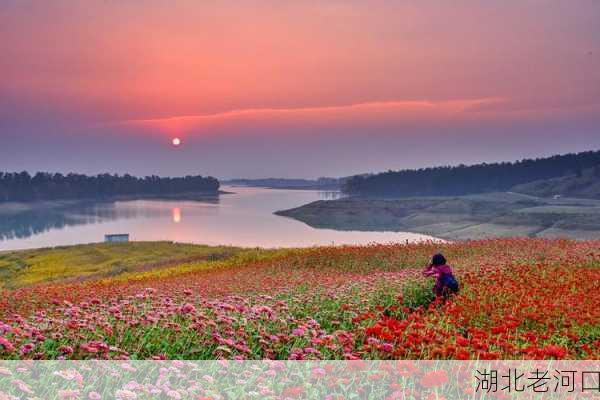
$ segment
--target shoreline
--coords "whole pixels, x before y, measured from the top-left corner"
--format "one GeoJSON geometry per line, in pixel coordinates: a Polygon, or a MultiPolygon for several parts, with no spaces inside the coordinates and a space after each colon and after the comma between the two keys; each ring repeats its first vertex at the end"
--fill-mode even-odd
{"type": "Polygon", "coordinates": [[[203,200],[207,201],[212,200],[218,200],[220,195],[235,194],[231,192],[219,190],[218,192],[191,192],[168,195],[122,195],[102,197],[90,197],[74,199],[53,199],[25,201],[18,202],[14,201],[4,202],[0,202],[0,215],[4,213],[15,213],[28,211],[35,208],[50,209],[65,207],[77,204],[83,204],[93,202],[99,203],[108,202],[126,201],[147,200],[188,200],[192,201],[197,200],[203,200]]]}
{"type": "Polygon", "coordinates": [[[386,230],[398,232],[411,232],[429,235],[446,240],[466,240],[509,237],[536,237],[549,238],[596,239],[600,238],[600,201],[585,199],[546,199],[506,192],[464,196],[446,197],[398,198],[375,198],[351,197],[334,200],[321,200],[295,208],[275,212],[276,215],[293,218],[315,228],[343,230],[374,231],[386,230]]]}

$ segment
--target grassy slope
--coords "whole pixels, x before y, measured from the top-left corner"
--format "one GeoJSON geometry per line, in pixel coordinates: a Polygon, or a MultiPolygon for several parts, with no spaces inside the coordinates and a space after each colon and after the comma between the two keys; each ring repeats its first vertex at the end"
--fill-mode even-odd
{"type": "Polygon", "coordinates": [[[515,186],[512,190],[515,192],[542,197],[550,197],[557,195],[572,197],[576,197],[600,199],[600,174],[591,169],[583,171],[583,174],[579,177],[572,175],[554,178],[552,179],[535,181],[530,183],[515,186]]]}
{"type": "Polygon", "coordinates": [[[0,253],[0,287],[13,288],[44,283],[112,277],[128,273],[167,268],[186,263],[208,262],[225,259],[244,251],[238,248],[228,247],[212,247],[200,245],[180,244],[169,242],[135,242],[120,244],[97,244],[0,253]]]}

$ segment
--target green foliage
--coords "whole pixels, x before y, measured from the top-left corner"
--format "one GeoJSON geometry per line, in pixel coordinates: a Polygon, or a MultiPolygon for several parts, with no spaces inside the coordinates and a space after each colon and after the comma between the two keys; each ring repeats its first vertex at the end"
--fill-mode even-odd
{"type": "Polygon", "coordinates": [[[407,283],[403,289],[403,305],[412,310],[419,308],[427,308],[435,299],[435,295],[432,290],[434,285],[433,280],[429,279],[427,280],[417,280],[407,283]]]}
{"type": "Polygon", "coordinates": [[[579,337],[581,343],[586,343],[590,345],[600,340],[600,323],[593,325],[577,326],[573,328],[573,329],[579,337]]]}

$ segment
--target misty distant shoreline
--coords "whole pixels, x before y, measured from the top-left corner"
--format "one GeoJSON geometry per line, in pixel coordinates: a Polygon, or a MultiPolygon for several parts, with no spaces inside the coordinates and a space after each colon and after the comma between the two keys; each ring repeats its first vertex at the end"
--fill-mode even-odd
{"type": "Polygon", "coordinates": [[[321,200],[292,209],[277,211],[276,215],[288,217],[301,221],[314,228],[359,231],[396,231],[420,233],[448,240],[468,240],[504,237],[540,237],[551,238],[596,239],[600,237],[600,200],[564,198],[554,199],[542,198],[516,193],[507,192],[462,196],[395,198],[348,197],[335,200],[321,200]]]}

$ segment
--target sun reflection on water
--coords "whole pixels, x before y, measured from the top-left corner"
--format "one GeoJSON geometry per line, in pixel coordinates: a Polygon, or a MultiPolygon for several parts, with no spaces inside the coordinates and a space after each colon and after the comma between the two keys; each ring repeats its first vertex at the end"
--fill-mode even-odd
{"type": "Polygon", "coordinates": [[[176,207],[172,209],[172,216],[173,222],[177,223],[181,222],[182,218],[182,216],[181,209],[178,207],[176,207]]]}

